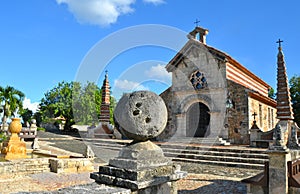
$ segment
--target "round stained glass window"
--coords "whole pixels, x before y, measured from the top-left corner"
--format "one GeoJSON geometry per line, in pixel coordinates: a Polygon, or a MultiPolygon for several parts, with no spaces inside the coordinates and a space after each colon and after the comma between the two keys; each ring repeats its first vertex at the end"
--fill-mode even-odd
{"type": "Polygon", "coordinates": [[[204,78],[204,74],[199,71],[195,71],[195,72],[191,74],[190,79],[191,82],[193,86],[196,90],[200,90],[200,89],[208,87],[207,86],[207,81],[205,77],[204,78]]]}

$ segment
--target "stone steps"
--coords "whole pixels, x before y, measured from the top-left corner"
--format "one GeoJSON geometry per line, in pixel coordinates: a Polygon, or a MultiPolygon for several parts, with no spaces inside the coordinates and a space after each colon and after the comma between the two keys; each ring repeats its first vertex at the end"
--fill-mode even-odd
{"type": "MultiPolygon", "coordinates": [[[[166,157],[172,158],[173,161],[184,162],[213,165],[232,167],[248,168],[255,169],[263,169],[265,161],[268,161],[268,156],[265,149],[256,149],[250,148],[243,146],[213,146],[194,144],[187,144],[175,142],[161,143],[163,142],[156,142],[164,151],[166,157]]],[[[96,140],[93,145],[100,148],[105,149],[109,149],[118,151],[123,147],[129,142],[117,142],[102,140],[96,140]]]]}
{"type": "Polygon", "coordinates": [[[230,162],[218,161],[202,160],[198,160],[186,158],[172,158],[173,161],[182,162],[190,163],[194,163],[206,165],[214,165],[218,166],[235,167],[240,168],[257,169],[262,170],[264,169],[264,165],[262,164],[254,164],[248,163],[230,162]]]}
{"type": "Polygon", "coordinates": [[[171,140],[168,142],[177,143],[194,143],[204,145],[230,145],[230,142],[227,141],[221,138],[212,137],[198,138],[190,138],[186,137],[184,138],[180,137],[180,138],[169,139],[171,140]]]}
{"type": "Polygon", "coordinates": [[[181,144],[163,143],[157,143],[161,148],[166,149],[164,148],[169,148],[182,150],[190,150],[209,151],[218,151],[225,152],[244,153],[249,153],[266,154],[266,149],[262,149],[250,148],[243,146],[238,147],[238,146],[231,147],[227,146],[210,146],[200,145],[194,144],[196,145],[190,144],[181,144]]]}
{"type": "Polygon", "coordinates": [[[168,152],[164,152],[165,156],[172,158],[184,158],[188,159],[201,160],[201,161],[206,160],[217,162],[217,161],[228,162],[246,163],[257,164],[264,164],[264,162],[268,160],[264,159],[256,158],[233,157],[220,155],[210,155],[190,154],[172,153],[168,152]]]}
{"type": "Polygon", "coordinates": [[[267,154],[249,153],[241,153],[231,152],[215,151],[197,150],[193,150],[177,149],[167,148],[163,148],[164,152],[176,153],[184,154],[207,155],[218,156],[235,157],[251,158],[255,158],[268,159],[268,155],[267,154]]]}

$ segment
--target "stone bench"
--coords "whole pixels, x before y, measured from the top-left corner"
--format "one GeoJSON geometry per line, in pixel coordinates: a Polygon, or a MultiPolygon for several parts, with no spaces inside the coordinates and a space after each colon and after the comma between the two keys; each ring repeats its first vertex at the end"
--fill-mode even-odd
{"type": "Polygon", "coordinates": [[[19,134],[19,137],[25,140],[29,140],[27,139],[34,140],[37,136],[37,130],[35,129],[26,128],[22,128],[22,129],[19,134]]]}

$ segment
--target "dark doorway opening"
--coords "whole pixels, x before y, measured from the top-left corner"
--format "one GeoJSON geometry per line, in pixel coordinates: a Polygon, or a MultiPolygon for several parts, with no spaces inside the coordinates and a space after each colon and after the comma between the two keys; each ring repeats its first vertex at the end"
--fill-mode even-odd
{"type": "Polygon", "coordinates": [[[186,136],[189,137],[203,137],[207,136],[209,132],[208,130],[210,122],[210,118],[209,109],[205,104],[201,103],[193,103],[189,108],[187,112],[187,121],[186,136]]]}

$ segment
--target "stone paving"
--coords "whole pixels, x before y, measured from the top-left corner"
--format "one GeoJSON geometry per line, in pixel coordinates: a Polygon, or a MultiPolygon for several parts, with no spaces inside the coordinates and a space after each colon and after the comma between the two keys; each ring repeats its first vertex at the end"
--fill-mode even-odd
{"type": "MultiPolygon", "coordinates": [[[[6,194],[7,193],[34,193],[36,192],[41,194],[45,193],[101,193],[108,189],[106,187],[96,184],[93,180],[89,178],[89,173],[81,173],[77,174],[73,173],[67,173],[57,174],[49,172],[45,173],[35,174],[24,176],[20,176],[0,177],[0,193],[6,194]]],[[[220,193],[224,194],[229,193],[246,193],[246,185],[240,182],[241,179],[252,176],[260,172],[257,170],[253,170],[237,168],[216,166],[178,163],[182,165],[182,169],[191,173],[185,178],[179,181],[178,185],[180,194],[205,193],[220,193]]],[[[65,136],[49,133],[39,133],[40,142],[45,141],[50,142],[52,147],[54,146],[74,152],[81,153],[85,150],[86,143],[69,136],[65,136]]],[[[100,154],[106,157],[96,159],[96,172],[98,166],[106,160],[117,155],[118,151],[114,151],[106,149],[101,149],[97,155],[100,154]]]]}
{"type": "MultiPolygon", "coordinates": [[[[26,176],[14,177],[14,179],[0,180],[0,190],[2,194],[15,193],[29,193],[46,194],[50,193],[54,194],[63,193],[100,193],[108,190],[108,188],[101,185],[96,184],[93,180],[89,178],[89,173],[69,174],[42,173],[38,174],[26,176]]],[[[203,174],[190,174],[185,178],[178,182],[179,194],[208,193],[219,193],[226,194],[232,193],[239,194],[246,193],[246,185],[240,182],[241,178],[235,178],[227,176],[223,176],[203,174]]]]}

